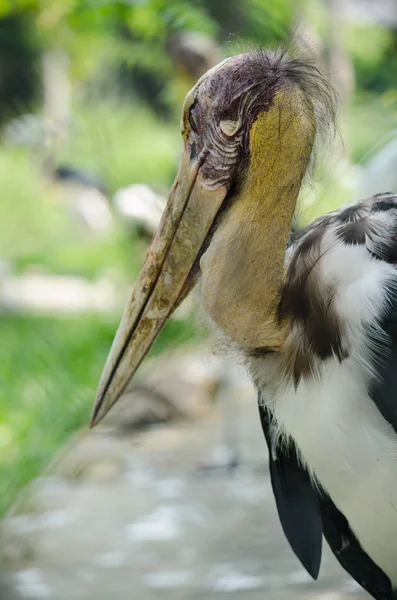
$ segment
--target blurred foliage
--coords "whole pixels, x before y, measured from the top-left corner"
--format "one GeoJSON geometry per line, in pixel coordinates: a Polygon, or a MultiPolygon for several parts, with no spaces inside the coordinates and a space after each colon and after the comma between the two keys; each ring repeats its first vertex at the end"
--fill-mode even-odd
{"type": "Polygon", "coordinates": [[[350,142],[351,157],[354,163],[362,163],[372,149],[381,144],[383,139],[393,130],[397,128],[397,88],[393,91],[392,89],[379,95],[375,95],[361,92],[357,93],[354,109],[344,116],[342,124],[346,139],[350,142]]]}
{"type": "MultiPolygon", "coordinates": [[[[62,443],[84,423],[88,421],[90,407],[97,384],[99,373],[103,366],[118,323],[118,316],[107,318],[87,314],[74,318],[60,319],[0,316],[1,345],[0,352],[0,515],[4,514],[24,486],[46,466],[62,443]]],[[[168,323],[151,354],[162,352],[178,344],[187,343],[192,336],[193,328],[191,323],[183,323],[174,320],[168,323]]]]}
{"type": "Polygon", "coordinates": [[[134,182],[171,185],[176,171],[181,143],[178,123],[168,123],[161,120],[151,113],[142,105],[107,96],[106,102],[98,102],[86,104],[78,103],[73,112],[73,122],[69,145],[60,155],[60,159],[69,163],[74,161],[83,167],[103,174],[112,195],[118,188],[134,182]]]}
{"type": "MultiPolygon", "coordinates": [[[[110,269],[130,278],[136,274],[142,259],[144,243],[137,239],[132,245],[130,232],[119,223],[117,228],[104,237],[85,236],[70,217],[70,210],[62,199],[59,188],[44,177],[40,162],[33,161],[29,150],[2,145],[0,149],[0,188],[3,192],[0,204],[0,244],[1,258],[12,260],[18,271],[30,265],[39,265],[46,270],[53,273],[80,275],[92,279],[102,272],[110,269]]],[[[178,128],[155,119],[143,106],[135,108],[126,102],[117,104],[110,99],[89,107],[81,105],[75,107],[70,144],[60,153],[60,160],[68,164],[76,164],[86,170],[100,173],[104,176],[111,195],[119,188],[134,182],[141,182],[168,186],[172,183],[178,159],[179,137],[178,128]]]]}
{"type": "MultiPolygon", "coordinates": [[[[243,4],[238,0],[189,0],[170,0],[122,1],[104,0],[100,2],[89,0],[18,0],[14,1],[0,0],[0,18],[13,16],[17,23],[19,15],[24,20],[29,19],[37,35],[37,44],[42,51],[54,48],[66,50],[70,60],[70,75],[74,81],[85,81],[90,78],[96,80],[103,78],[108,84],[121,65],[125,80],[126,70],[139,92],[139,77],[155,77],[154,89],[160,94],[173,98],[166,89],[173,77],[173,64],[165,50],[167,40],[174,34],[185,30],[199,32],[223,41],[234,42],[233,31],[238,39],[266,45],[277,43],[287,35],[293,15],[292,0],[247,0],[243,4]]],[[[233,42],[228,50],[233,53],[233,42]]],[[[144,100],[149,101],[150,97],[146,96],[144,100]]],[[[24,46],[22,37],[19,41],[24,46]]]]}
{"type": "MultiPolygon", "coordinates": [[[[6,135],[0,144],[0,261],[8,261],[16,273],[37,269],[49,273],[77,275],[94,281],[106,274],[122,287],[135,278],[147,245],[118,220],[111,232],[102,236],[86,236],[76,223],[55,182],[47,175],[47,165],[67,164],[99,174],[106,184],[110,199],[119,188],[136,182],[169,187],[176,170],[180,148],[179,129],[180,96],[187,92],[166,47],[173,35],[188,31],[203,34],[218,41],[221,54],[227,55],[255,44],[271,47],[288,38],[296,17],[304,16],[322,41],[326,37],[328,22],[323,0],[118,0],[0,0],[0,123],[29,110],[40,116],[43,112],[44,87],[41,58],[53,50],[61,51],[69,58],[67,73],[72,93],[67,139],[52,149],[40,135],[29,143],[12,145],[6,135]]],[[[94,391],[117,325],[119,315],[97,316],[85,314],[71,318],[43,318],[2,314],[0,320],[0,515],[4,513],[21,489],[47,465],[57,450],[72,432],[88,422],[94,391]]],[[[354,103],[343,116],[342,137],[347,140],[348,156],[358,164],[386,133],[397,126],[397,33],[372,23],[346,23],[346,45],[355,69],[356,89],[354,103]]],[[[315,191],[322,201],[315,204],[308,200],[302,220],[309,219],[350,199],[351,190],[330,174],[329,160],[320,166],[320,182],[315,191]]],[[[159,353],[193,337],[191,322],[170,322],[153,350],[159,353]]]]}
{"type": "Polygon", "coordinates": [[[15,15],[11,14],[0,19],[0,124],[8,117],[13,115],[18,108],[22,111],[26,105],[34,103],[38,90],[38,80],[37,65],[38,49],[32,22],[27,15],[21,15],[18,19],[15,15]]]}
{"type": "Polygon", "coordinates": [[[397,70],[397,31],[391,31],[376,25],[372,25],[364,27],[352,26],[349,31],[348,46],[353,58],[357,80],[358,89],[379,92],[383,92],[387,90],[393,89],[397,90],[396,76],[397,70]]]}

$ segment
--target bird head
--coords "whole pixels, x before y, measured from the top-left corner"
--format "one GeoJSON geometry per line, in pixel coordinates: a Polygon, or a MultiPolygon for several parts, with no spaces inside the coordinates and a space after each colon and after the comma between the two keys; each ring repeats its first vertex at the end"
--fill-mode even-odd
{"type": "Polygon", "coordinates": [[[202,76],[186,97],[182,112],[181,127],[183,147],[179,169],[160,223],[123,316],[102,375],[93,412],[92,425],[96,424],[119,398],[153,342],[174,310],[187,295],[200,277],[202,281],[202,302],[204,309],[230,339],[245,348],[266,348],[278,350],[286,336],[286,326],[277,320],[277,308],[284,275],[284,262],[289,232],[299,191],[311,154],[316,131],[315,104],[312,91],[319,72],[297,60],[266,51],[259,51],[228,58],[202,76]]]}

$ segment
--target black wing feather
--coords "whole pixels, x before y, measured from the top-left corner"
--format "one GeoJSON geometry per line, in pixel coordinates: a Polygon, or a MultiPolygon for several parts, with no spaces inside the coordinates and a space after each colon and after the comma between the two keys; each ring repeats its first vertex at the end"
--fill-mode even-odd
{"type": "Polygon", "coordinates": [[[322,527],[320,507],[317,495],[314,490],[308,473],[300,464],[293,444],[288,449],[282,448],[278,444],[272,432],[270,411],[259,403],[259,409],[262,426],[269,450],[269,465],[271,481],[279,517],[283,530],[292,549],[304,567],[313,578],[317,579],[321,562],[322,544],[322,527]]]}
{"type": "Polygon", "coordinates": [[[372,560],[362,548],[354,534],[350,529],[348,521],[336,507],[327,494],[319,492],[323,525],[323,533],[331,549],[343,568],[370,594],[377,600],[397,600],[397,595],[393,588],[389,578],[385,574],[372,560]]]}
{"type": "Polygon", "coordinates": [[[323,533],[332,551],[343,568],[370,594],[377,600],[397,600],[397,594],[385,573],[377,566],[363,549],[352,531],[346,518],[336,507],[328,495],[313,486],[309,475],[299,462],[297,452],[292,441],[287,449],[283,446],[277,443],[277,438],[273,435],[271,423],[272,418],[270,410],[259,403],[261,423],[269,450],[269,467],[273,491],[282,528],[292,549],[304,567],[313,578],[317,578],[321,562],[322,542],[323,533]]]}

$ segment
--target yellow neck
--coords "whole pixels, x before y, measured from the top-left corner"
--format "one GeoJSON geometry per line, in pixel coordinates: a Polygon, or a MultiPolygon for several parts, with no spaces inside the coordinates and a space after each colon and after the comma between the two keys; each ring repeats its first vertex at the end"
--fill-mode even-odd
{"type": "Polygon", "coordinates": [[[216,232],[207,251],[201,261],[203,284],[203,303],[206,310],[221,329],[236,342],[245,347],[263,347],[279,349],[286,336],[287,324],[278,324],[277,310],[285,274],[284,263],[288,238],[301,184],[311,152],[315,133],[314,119],[312,109],[304,100],[299,90],[293,89],[288,92],[278,92],[270,109],[260,115],[251,128],[250,147],[250,164],[247,179],[239,197],[235,199],[216,232]]]}

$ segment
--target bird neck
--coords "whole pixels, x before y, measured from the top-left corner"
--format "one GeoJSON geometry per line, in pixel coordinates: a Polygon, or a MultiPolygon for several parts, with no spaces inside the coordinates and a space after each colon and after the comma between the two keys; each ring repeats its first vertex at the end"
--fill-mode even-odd
{"type": "Polygon", "coordinates": [[[288,239],[302,180],[311,154],[315,131],[313,113],[298,91],[287,94],[279,92],[269,110],[261,114],[251,127],[250,148],[250,164],[247,178],[238,196],[231,205],[215,233],[208,249],[202,259],[202,290],[204,307],[218,326],[230,337],[241,346],[252,348],[265,347],[274,350],[279,350],[288,332],[288,324],[279,321],[277,312],[285,276],[285,257],[288,239]]]}

